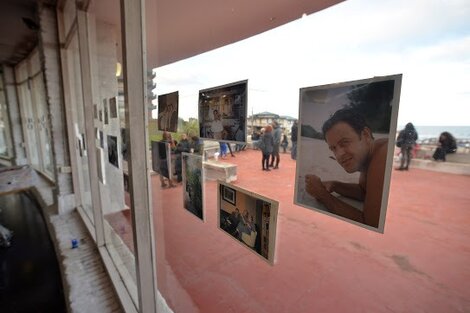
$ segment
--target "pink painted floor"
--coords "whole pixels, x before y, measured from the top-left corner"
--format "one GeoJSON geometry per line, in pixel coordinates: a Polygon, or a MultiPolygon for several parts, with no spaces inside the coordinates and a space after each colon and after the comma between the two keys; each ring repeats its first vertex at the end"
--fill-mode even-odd
{"type": "Polygon", "coordinates": [[[270,265],[217,227],[216,182],[208,181],[205,187],[205,223],[182,208],[182,187],[161,190],[158,175],[152,176],[152,185],[157,254],[158,287],[172,309],[176,312],[188,313],[193,312],[297,312],[470,312],[470,176],[447,174],[415,169],[405,172],[393,171],[390,195],[384,234],[376,233],[340,220],[293,204],[295,165],[289,154],[281,154],[280,170],[268,172],[261,171],[261,152],[249,150],[236,154],[235,158],[228,157],[225,161],[239,164],[237,185],[280,201],[275,266],[270,265]]]}

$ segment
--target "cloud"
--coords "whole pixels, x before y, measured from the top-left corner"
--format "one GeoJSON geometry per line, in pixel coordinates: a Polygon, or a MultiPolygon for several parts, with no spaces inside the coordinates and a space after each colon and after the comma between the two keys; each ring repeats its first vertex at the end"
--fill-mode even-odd
{"type": "Polygon", "coordinates": [[[411,120],[417,125],[469,125],[470,107],[470,30],[470,2],[463,0],[448,1],[430,0],[407,1],[395,0],[349,0],[323,11],[237,43],[221,48],[157,69],[157,89],[161,92],[180,90],[180,115],[185,118],[197,116],[198,90],[245,79],[249,79],[249,112],[271,111],[278,114],[298,116],[299,88],[394,74],[403,73],[403,81],[399,117],[399,125],[411,120]]]}

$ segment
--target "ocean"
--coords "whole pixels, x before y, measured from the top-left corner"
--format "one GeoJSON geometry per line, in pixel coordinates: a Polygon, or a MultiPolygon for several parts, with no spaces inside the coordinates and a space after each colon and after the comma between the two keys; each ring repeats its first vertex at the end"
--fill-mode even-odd
{"type": "MultiPolygon", "coordinates": [[[[446,131],[452,134],[456,139],[461,140],[470,140],[470,126],[418,126],[414,125],[418,133],[418,140],[421,140],[434,138],[438,138],[442,132],[446,131]]],[[[404,128],[404,126],[400,126],[402,127],[398,127],[398,131],[404,128]]]]}

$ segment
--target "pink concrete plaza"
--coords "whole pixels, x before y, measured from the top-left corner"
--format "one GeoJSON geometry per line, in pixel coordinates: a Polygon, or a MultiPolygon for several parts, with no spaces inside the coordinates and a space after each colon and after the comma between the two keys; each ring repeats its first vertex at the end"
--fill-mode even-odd
{"type": "Polygon", "coordinates": [[[412,168],[408,171],[393,171],[384,234],[377,233],[324,214],[292,204],[295,181],[295,163],[288,154],[281,154],[280,170],[261,171],[261,155],[260,151],[246,150],[224,160],[238,165],[238,177],[236,185],[279,201],[276,258],[274,267],[218,228],[216,181],[205,181],[205,221],[200,220],[184,209],[181,183],[175,188],[161,188],[158,175],[152,176],[152,190],[157,261],[158,287],[174,312],[238,312],[305,312],[470,312],[470,176],[434,172],[412,168]]]}

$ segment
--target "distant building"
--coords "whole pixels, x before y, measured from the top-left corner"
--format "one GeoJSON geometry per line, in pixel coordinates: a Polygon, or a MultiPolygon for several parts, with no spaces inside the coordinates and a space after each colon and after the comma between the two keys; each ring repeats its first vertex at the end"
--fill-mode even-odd
{"type": "Polygon", "coordinates": [[[267,125],[272,123],[273,121],[277,121],[281,127],[282,130],[288,134],[289,134],[292,126],[296,118],[288,116],[281,116],[277,114],[269,112],[261,112],[248,117],[247,124],[247,130],[248,134],[252,134],[255,131],[259,131],[267,125]]]}

